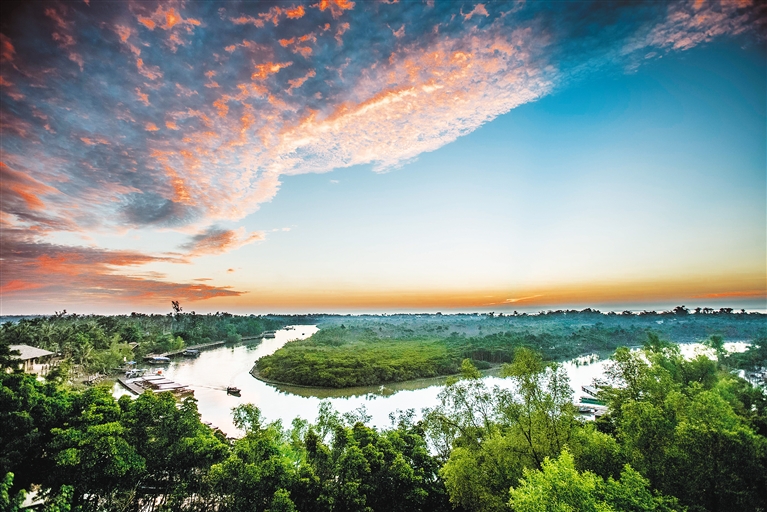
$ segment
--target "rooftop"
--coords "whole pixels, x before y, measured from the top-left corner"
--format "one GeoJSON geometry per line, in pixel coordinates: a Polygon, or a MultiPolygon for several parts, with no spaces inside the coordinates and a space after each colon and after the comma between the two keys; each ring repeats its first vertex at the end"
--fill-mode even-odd
{"type": "Polygon", "coordinates": [[[34,347],[27,345],[10,345],[10,350],[20,352],[20,356],[17,357],[22,360],[28,360],[45,356],[52,355],[55,353],[46,350],[34,347]]]}

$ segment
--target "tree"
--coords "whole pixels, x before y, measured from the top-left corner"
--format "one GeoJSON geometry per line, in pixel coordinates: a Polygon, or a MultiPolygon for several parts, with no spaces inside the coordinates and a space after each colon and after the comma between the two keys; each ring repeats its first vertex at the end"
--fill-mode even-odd
{"type": "Polygon", "coordinates": [[[22,490],[17,493],[12,492],[14,474],[9,472],[5,474],[3,479],[0,482],[0,512],[18,512],[25,498],[25,491],[22,490]]]}
{"type": "Polygon", "coordinates": [[[463,373],[469,377],[446,387],[440,395],[441,406],[426,412],[426,418],[432,435],[442,446],[449,447],[449,456],[440,472],[454,506],[461,506],[468,510],[488,512],[506,510],[508,498],[507,493],[510,486],[516,485],[525,468],[539,468],[547,456],[556,457],[572,437],[577,425],[572,404],[572,392],[564,369],[556,365],[546,365],[539,355],[527,349],[521,349],[516,352],[513,363],[504,367],[502,374],[514,382],[514,392],[498,388],[490,389],[467,367],[463,373]]]}
{"type": "Polygon", "coordinates": [[[679,510],[675,500],[653,494],[649,486],[649,482],[629,466],[625,466],[619,481],[609,478],[605,480],[591,472],[579,472],[575,467],[573,455],[565,449],[557,459],[546,458],[540,470],[526,469],[519,486],[511,488],[509,504],[515,512],[571,511],[586,512],[646,512],[679,510]]]}
{"type": "Polygon", "coordinates": [[[19,360],[17,357],[21,353],[17,350],[10,350],[10,344],[4,341],[5,340],[0,340],[0,371],[5,371],[5,369],[16,369],[18,365],[19,360]]]}

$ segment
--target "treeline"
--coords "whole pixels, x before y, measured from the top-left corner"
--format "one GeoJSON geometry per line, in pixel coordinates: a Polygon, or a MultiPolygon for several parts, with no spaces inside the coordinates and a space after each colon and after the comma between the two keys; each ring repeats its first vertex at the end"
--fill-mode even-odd
{"type": "MultiPolygon", "coordinates": [[[[449,383],[439,395],[440,403],[417,420],[412,410],[400,414],[383,430],[370,427],[364,410],[342,416],[323,404],[314,423],[296,418],[290,427],[267,422],[256,407],[247,404],[234,409],[235,424],[245,432],[241,439],[230,439],[200,422],[194,398],[178,403],[168,394],[115,399],[102,387],[73,392],[53,382],[41,383],[28,374],[0,372],[0,479],[0,511],[15,511],[23,489],[39,488],[45,511],[147,510],[200,511],[410,511],[531,512],[545,510],[612,511],[682,511],[767,510],[767,396],[730,372],[725,351],[716,362],[702,355],[685,361],[677,347],[650,335],[642,351],[617,350],[599,394],[608,403],[608,412],[595,422],[585,422],[576,415],[566,372],[555,364],[546,364],[539,353],[522,348],[502,371],[517,392],[487,386],[469,360],[461,362],[461,378],[449,383]]],[[[6,345],[0,345],[0,366],[13,367],[6,345]]]]}
{"type": "Polygon", "coordinates": [[[244,336],[253,336],[268,330],[278,329],[290,323],[306,321],[304,317],[274,317],[240,316],[224,313],[201,315],[179,311],[165,315],[132,313],[128,316],[112,316],[68,314],[64,311],[51,316],[22,318],[15,322],[5,322],[0,327],[0,342],[12,345],[29,345],[57,353],[64,359],[58,371],[67,372],[71,370],[81,373],[104,373],[122,365],[123,361],[141,358],[150,353],[160,353],[181,349],[187,346],[222,340],[237,342],[244,336]]]}
{"type": "Polygon", "coordinates": [[[602,312],[595,309],[542,311],[536,314],[520,313],[504,313],[416,314],[356,315],[315,315],[320,327],[338,326],[372,328],[379,331],[381,336],[400,337],[404,335],[440,337],[453,333],[463,334],[469,337],[523,330],[530,333],[551,332],[569,333],[579,328],[599,325],[609,328],[637,329],[645,331],[651,329],[670,339],[682,342],[692,342],[717,334],[722,335],[729,339],[750,339],[760,334],[765,334],[766,314],[753,312],[735,311],[731,308],[696,308],[690,311],[683,305],[668,311],[617,312],[602,312]]]}
{"type": "Polygon", "coordinates": [[[518,318],[483,315],[403,315],[318,318],[322,329],[309,338],[290,342],[276,352],[257,361],[256,368],[258,377],[271,381],[310,386],[339,388],[380,384],[458,373],[462,359],[468,358],[480,369],[511,362],[517,350],[527,348],[541,353],[546,360],[560,361],[595,352],[606,355],[620,346],[640,346],[651,331],[676,341],[700,341],[711,336],[724,336],[728,339],[750,340],[767,335],[767,317],[762,314],[735,313],[693,314],[678,307],[674,313],[637,315],[607,315],[591,310],[583,312],[554,312],[518,318]]]}

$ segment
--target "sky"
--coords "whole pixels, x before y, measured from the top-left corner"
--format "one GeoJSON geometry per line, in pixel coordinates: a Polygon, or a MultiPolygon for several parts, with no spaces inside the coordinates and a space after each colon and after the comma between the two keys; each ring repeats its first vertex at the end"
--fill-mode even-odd
{"type": "Polygon", "coordinates": [[[767,4],[745,0],[649,2],[474,2],[317,0],[280,2],[88,1],[18,3],[6,8],[0,27],[0,92],[2,116],[0,178],[0,314],[170,312],[170,300],[179,300],[186,311],[251,313],[284,312],[503,311],[595,307],[607,310],[668,308],[678,304],[765,310],[767,301],[767,4]]]}

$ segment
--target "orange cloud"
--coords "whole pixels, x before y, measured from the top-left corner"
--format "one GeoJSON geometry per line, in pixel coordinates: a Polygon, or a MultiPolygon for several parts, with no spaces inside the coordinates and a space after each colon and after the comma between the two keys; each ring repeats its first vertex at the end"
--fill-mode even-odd
{"type": "Polygon", "coordinates": [[[295,126],[284,129],[276,154],[292,156],[299,152],[304,155],[315,155],[317,159],[302,159],[300,170],[292,168],[293,159],[284,157],[272,167],[282,173],[320,171],[357,164],[375,162],[375,169],[383,170],[438,148],[517,106],[539,98],[550,90],[553,71],[540,62],[534,62],[533,48],[543,46],[530,29],[509,32],[498,25],[479,33],[471,32],[458,38],[442,37],[429,46],[411,45],[392,55],[388,63],[381,63],[367,70],[348,94],[349,101],[336,107],[330,115],[309,114],[295,126]],[[319,162],[315,167],[306,161],[319,162]]]}
{"type": "Polygon", "coordinates": [[[312,48],[308,46],[298,46],[299,43],[304,43],[309,42],[316,43],[316,37],[312,32],[299,37],[293,37],[289,39],[281,39],[278,41],[281,46],[285,47],[294,46],[291,50],[294,53],[300,54],[307,59],[313,52],[312,48]]]}
{"type": "Polygon", "coordinates": [[[118,25],[114,27],[119,37],[121,42],[125,43],[130,37],[132,33],[131,29],[128,27],[118,25]]]}
{"type": "Polygon", "coordinates": [[[5,36],[4,34],[0,33],[0,62],[12,62],[14,58],[15,50],[9,37],[5,36]]]}
{"type": "Polygon", "coordinates": [[[277,27],[283,15],[290,19],[295,19],[300,18],[306,13],[302,5],[295,8],[282,8],[278,6],[273,6],[266,12],[259,13],[257,17],[246,15],[242,15],[229,20],[238,25],[251,24],[261,29],[267,21],[277,27]]]}
{"type": "Polygon", "coordinates": [[[45,286],[40,283],[31,282],[19,280],[11,280],[11,281],[4,283],[0,286],[0,294],[8,294],[14,292],[26,290],[31,290],[45,286]]]}
{"type": "Polygon", "coordinates": [[[315,7],[322,11],[329,9],[333,18],[336,19],[342,15],[344,10],[351,10],[355,6],[354,2],[347,0],[322,0],[317,4],[311,6],[315,7]]]}
{"type": "Polygon", "coordinates": [[[89,146],[100,145],[98,144],[105,145],[110,145],[109,141],[102,137],[94,136],[96,137],[81,137],[80,140],[84,143],[89,146]]]}
{"type": "Polygon", "coordinates": [[[316,76],[316,72],[313,70],[309,70],[304,76],[288,81],[290,87],[288,93],[297,88],[300,88],[307,80],[316,76]]]}
{"type": "Polygon", "coordinates": [[[63,4],[58,6],[45,9],[44,14],[55,22],[57,28],[52,34],[52,39],[57,42],[59,48],[66,51],[69,59],[73,62],[77,63],[81,71],[84,69],[84,61],[81,55],[72,49],[76,43],[74,37],[74,23],[65,19],[64,14],[66,8],[63,4]]]}
{"type": "Polygon", "coordinates": [[[139,98],[139,99],[145,106],[149,106],[150,104],[148,97],[148,94],[144,93],[138,88],[136,88],[136,93],[139,98]]]}
{"type": "Polygon", "coordinates": [[[149,122],[147,124],[146,122],[145,129],[147,131],[154,132],[159,130],[155,123],[149,122]]]}
{"type": "Polygon", "coordinates": [[[154,29],[156,25],[154,21],[152,19],[141,16],[138,16],[138,21],[150,30],[154,30],[154,29]]]}
{"type": "Polygon", "coordinates": [[[142,58],[137,58],[136,64],[139,73],[147,78],[151,80],[156,80],[163,77],[163,75],[158,66],[149,66],[145,65],[142,58]]]}
{"type": "MultiPolygon", "coordinates": [[[[65,301],[70,304],[82,302],[90,305],[98,301],[108,301],[155,302],[180,299],[192,301],[209,299],[215,297],[234,297],[244,293],[227,287],[219,287],[197,283],[193,284],[167,282],[154,278],[125,275],[126,270],[152,262],[163,261],[184,262],[177,258],[162,256],[158,257],[131,251],[111,251],[97,248],[54,245],[29,236],[28,232],[4,227],[4,237],[0,240],[4,257],[3,266],[4,271],[0,274],[0,291],[4,298],[16,301],[33,300],[38,304],[42,301],[54,300],[58,303],[65,301]]],[[[149,276],[159,276],[155,272],[149,276]]]]}
{"type": "Polygon", "coordinates": [[[229,107],[227,103],[231,98],[225,95],[215,101],[213,105],[218,111],[218,115],[221,117],[225,117],[229,111],[229,107]]]}
{"type": "Polygon", "coordinates": [[[256,70],[251,76],[252,80],[262,80],[268,77],[268,75],[277,73],[281,70],[292,65],[292,62],[288,62],[278,63],[269,62],[264,64],[260,64],[255,66],[256,70]]]}
{"type": "Polygon", "coordinates": [[[3,211],[19,211],[23,208],[34,210],[45,210],[46,206],[41,197],[48,195],[59,194],[58,190],[37,180],[26,174],[10,168],[10,167],[0,160],[0,190],[3,196],[3,211]]]}
{"type": "Polygon", "coordinates": [[[259,18],[255,18],[251,16],[240,16],[236,18],[230,18],[231,21],[237,25],[252,24],[255,26],[260,28],[264,26],[264,20],[259,18]]]}
{"type": "Polygon", "coordinates": [[[293,19],[297,19],[302,17],[305,15],[305,11],[304,7],[299,5],[298,7],[294,8],[289,8],[285,10],[285,12],[288,18],[293,19]]]}
{"type": "MultiPolygon", "coordinates": [[[[751,6],[751,0],[712,2],[701,2],[697,0],[689,0],[669,4],[666,19],[654,27],[648,34],[628,43],[624,49],[624,53],[630,53],[646,47],[665,48],[676,50],[686,50],[726,34],[740,34],[751,28],[754,21],[753,17],[747,13],[740,13],[739,10],[751,6]]],[[[766,21],[763,14],[755,23],[763,25],[766,21]]]]}
{"type": "Polygon", "coordinates": [[[158,26],[164,30],[169,30],[176,26],[186,26],[188,31],[192,27],[200,26],[202,24],[199,20],[191,18],[185,18],[172,7],[166,10],[163,5],[159,5],[155,12],[148,17],[138,15],[137,20],[150,30],[154,30],[158,26]]]}

